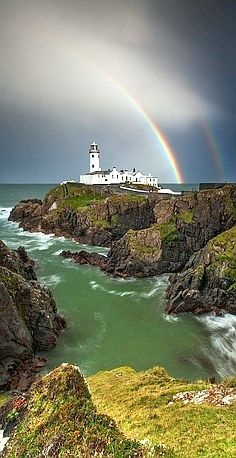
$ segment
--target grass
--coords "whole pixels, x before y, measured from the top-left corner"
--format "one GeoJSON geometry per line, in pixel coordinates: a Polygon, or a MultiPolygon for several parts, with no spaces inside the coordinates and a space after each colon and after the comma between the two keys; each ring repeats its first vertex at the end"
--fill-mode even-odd
{"type": "Polygon", "coordinates": [[[178,239],[178,231],[174,223],[170,222],[165,222],[167,223],[161,223],[157,224],[157,228],[159,229],[160,235],[161,238],[163,242],[167,244],[178,239]]]}
{"type": "Polygon", "coordinates": [[[37,458],[47,456],[64,458],[69,457],[89,458],[93,456],[101,456],[109,458],[120,458],[143,457],[142,446],[135,440],[125,438],[111,418],[105,415],[98,414],[94,406],[87,386],[82,376],[74,366],[63,365],[37,382],[31,392],[26,413],[15,434],[10,441],[4,458],[37,458]]]}
{"type": "Polygon", "coordinates": [[[211,265],[211,267],[220,269],[222,273],[222,277],[227,278],[232,281],[229,289],[236,290],[236,225],[234,227],[222,233],[211,240],[208,244],[208,248],[213,258],[211,265]]]}
{"type": "Polygon", "coordinates": [[[177,221],[178,220],[180,220],[187,224],[189,224],[193,222],[193,212],[189,210],[176,214],[177,221]]]}
{"type": "Polygon", "coordinates": [[[171,378],[162,368],[156,368],[143,372],[137,372],[127,367],[99,373],[89,378],[89,383],[94,401],[99,411],[113,417],[121,429],[128,437],[139,440],[146,438],[155,444],[164,443],[170,456],[177,458],[193,458],[197,457],[212,458],[233,458],[236,454],[236,440],[235,436],[236,420],[235,405],[224,407],[216,407],[208,405],[184,405],[180,400],[169,406],[168,402],[172,400],[173,395],[181,391],[185,391],[205,389],[209,386],[206,382],[202,381],[192,383],[171,378]]]}
{"type": "Polygon", "coordinates": [[[1,407],[7,402],[10,400],[10,396],[9,396],[4,393],[3,393],[1,394],[0,395],[0,407],[1,407]]]}

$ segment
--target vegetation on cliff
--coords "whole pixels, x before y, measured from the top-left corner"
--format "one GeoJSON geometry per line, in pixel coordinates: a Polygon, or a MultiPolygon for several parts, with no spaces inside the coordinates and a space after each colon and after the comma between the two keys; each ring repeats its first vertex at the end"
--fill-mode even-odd
{"type": "Polygon", "coordinates": [[[167,311],[171,313],[190,311],[197,313],[225,310],[236,314],[236,225],[232,228],[218,235],[209,241],[207,245],[200,251],[192,256],[186,266],[184,271],[176,274],[170,277],[170,283],[167,290],[167,296],[168,300],[167,311]]]}
{"type": "MultiPolygon", "coordinates": [[[[113,417],[121,429],[129,437],[140,440],[145,438],[154,444],[164,444],[163,451],[163,456],[168,456],[178,458],[194,458],[198,457],[217,458],[233,458],[236,453],[235,431],[236,425],[236,415],[235,402],[230,405],[215,405],[209,402],[189,403],[181,401],[181,395],[179,400],[172,400],[177,393],[193,391],[211,390],[215,386],[203,381],[191,382],[173,379],[161,368],[156,368],[143,372],[136,372],[130,368],[124,367],[105,372],[101,372],[89,378],[89,383],[94,401],[99,411],[113,417]]],[[[224,385],[235,386],[235,377],[224,385]]]]}
{"type": "Polygon", "coordinates": [[[34,384],[26,398],[13,401],[14,413],[8,411],[5,427],[9,429],[17,417],[20,421],[4,452],[4,458],[29,457],[72,457],[89,458],[95,456],[102,456],[106,458],[158,457],[175,458],[219,458],[234,458],[236,450],[235,435],[236,419],[235,412],[236,390],[236,379],[232,377],[219,385],[202,381],[192,382],[185,380],[177,380],[169,376],[164,369],[158,367],[142,372],[136,372],[131,368],[123,367],[91,376],[88,380],[89,387],[76,367],[67,364],[61,366],[34,384]]]}
{"type": "Polygon", "coordinates": [[[37,458],[44,456],[53,457],[80,457],[89,458],[93,456],[102,456],[108,458],[126,458],[146,456],[140,443],[132,439],[127,439],[118,429],[114,421],[106,415],[97,413],[92,401],[88,387],[82,375],[76,367],[69,365],[62,365],[33,385],[30,392],[26,410],[22,420],[4,452],[4,458],[28,457],[37,458]]]}

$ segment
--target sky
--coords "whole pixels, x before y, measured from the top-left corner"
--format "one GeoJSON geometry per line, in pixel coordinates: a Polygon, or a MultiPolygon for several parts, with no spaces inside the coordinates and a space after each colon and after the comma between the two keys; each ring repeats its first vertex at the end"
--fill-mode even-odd
{"type": "Polygon", "coordinates": [[[137,169],[157,175],[161,183],[177,182],[178,178],[173,165],[173,157],[183,180],[187,183],[207,181],[236,181],[236,27],[236,2],[232,0],[14,0],[0,0],[0,183],[54,183],[69,179],[79,180],[79,175],[89,171],[89,144],[94,141],[99,143],[103,170],[115,166],[121,169],[137,169]],[[171,161],[157,134],[157,128],[173,155],[171,161]]]}

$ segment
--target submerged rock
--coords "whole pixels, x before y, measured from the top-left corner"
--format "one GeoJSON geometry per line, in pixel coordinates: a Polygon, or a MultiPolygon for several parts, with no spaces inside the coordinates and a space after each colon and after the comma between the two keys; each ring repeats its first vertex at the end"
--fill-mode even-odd
{"type": "Polygon", "coordinates": [[[54,346],[60,333],[65,326],[65,321],[57,312],[56,304],[50,291],[36,280],[36,275],[34,271],[35,263],[30,259],[25,251],[22,247],[15,251],[8,248],[4,243],[0,241],[0,313],[1,317],[0,324],[0,389],[10,389],[20,387],[24,390],[32,380],[33,376],[46,361],[42,359],[35,358],[35,354],[40,351],[48,350],[54,346]]]}

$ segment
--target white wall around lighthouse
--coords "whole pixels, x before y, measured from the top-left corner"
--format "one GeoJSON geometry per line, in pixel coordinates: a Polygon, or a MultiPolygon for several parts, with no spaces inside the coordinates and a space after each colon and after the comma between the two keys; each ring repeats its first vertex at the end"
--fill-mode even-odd
{"type": "Polygon", "coordinates": [[[89,150],[90,162],[90,172],[85,175],[80,175],[80,183],[91,185],[101,184],[102,185],[117,184],[134,183],[138,183],[158,187],[158,178],[151,175],[150,172],[147,176],[141,172],[134,169],[131,173],[127,170],[119,170],[115,167],[112,169],[105,170],[101,170],[100,163],[100,154],[98,146],[96,143],[92,143],[89,150]]]}

